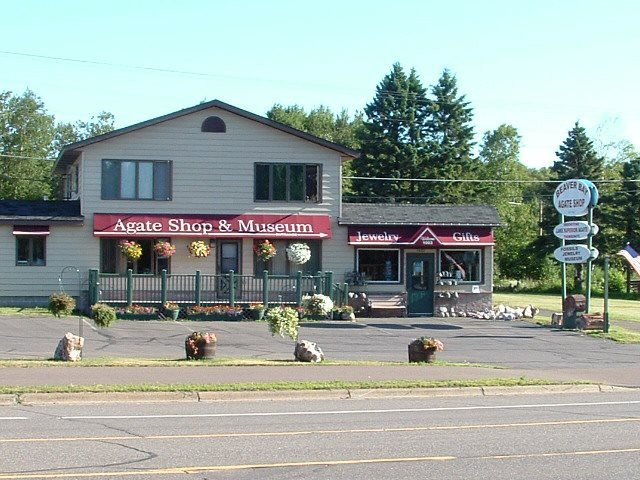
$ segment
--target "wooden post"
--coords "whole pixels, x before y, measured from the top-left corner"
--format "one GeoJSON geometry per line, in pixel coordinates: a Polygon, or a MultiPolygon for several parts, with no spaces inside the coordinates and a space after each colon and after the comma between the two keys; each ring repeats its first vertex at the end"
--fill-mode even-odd
{"type": "Polygon", "coordinates": [[[296,278],[296,304],[299,308],[302,304],[302,298],[303,294],[302,287],[302,271],[297,271],[296,278]]]}
{"type": "Polygon", "coordinates": [[[200,270],[196,270],[195,275],[195,304],[199,306],[201,303],[201,272],[200,270]]]}
{"type": "Polygon", "coordinates": [[[126,279],[127,287],[127,294],[126,292],[127,300],[127,306],[131,306],[133,302],[133,270],[131,269],[127,269],[127,281],[126,279]]]}
{"type": "Polygon", "coordinates": [[[167,296],[167,273],[166,269],[162,269],[161,272],[161,304],[164,306],[167,302],[168,301],[167,296]]]}
{"type": "Polygon", "coordinates": [[[343,301],[343,305],[348,305],[348,296],[349,284],[345,282],[343,285],[343,294],[344,296],[343,301]]]}
{"type": "Polygon", "coordinates": [[[89,269],[89,300],[90,306],[98,303],[99,299],[99,285],[98,278],[99,278],[97,269],[89,269]]]}
{"type": "Polygon", "coordinates": [[[329,271],[325,273],[325,285],[324,287],[325,291],[325,295],[329,296],[333,301],[333,272],[329,271]]]}
{"type": "Polygon", "coordinates": [[[228,274],[229,282],[229,305],[232,307],[236,306],[235,305],[235,282],[234,271],[230,270],[228,274]]]}
{"type": "Polygon", "coordinates": [[[269,297],[269,281],[268,270],[263,270],[262,279],[263,306],[268,309],[269,297]]]}

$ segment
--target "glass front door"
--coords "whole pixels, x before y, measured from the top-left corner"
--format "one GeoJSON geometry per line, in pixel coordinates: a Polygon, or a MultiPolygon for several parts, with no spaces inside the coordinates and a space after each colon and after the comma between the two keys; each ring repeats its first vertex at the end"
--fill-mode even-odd
{"type": "Polygon", "coordinates": [[[408,315],[433,315],[433,298],[434,276],[434,254],[411,253],[406,255],[406,278],[407,300],[407,311],[408,315]]]}

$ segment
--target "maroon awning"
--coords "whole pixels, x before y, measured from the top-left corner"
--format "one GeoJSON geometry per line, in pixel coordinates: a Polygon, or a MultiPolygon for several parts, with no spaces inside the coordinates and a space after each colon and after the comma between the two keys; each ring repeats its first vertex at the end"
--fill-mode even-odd
{"type": "Polygon", "coordinates": [[[353,226],[348,228],[348,243],[353,245],[374,246],[414,246],[418,247],[429,246],[481,246],[494,244],[492,228],[488,227],[454,227],[432,226],[381,226],[353,226]]]}
{"type": "Polygon", "coordinates": [[[170,215],[148,214],[109,214],[95,213],[94,218],[94,236],[131,237],[159,237],[163,236],[182,237],[239,238],[249,237],[260,238],[305,239],[327,239],[331,237],[330,217],[326,215],[276,214],[207,215],[194,215],[184,214],[170,215]]]}
{"type": "Polygon", "coordinates": [[[14,225],[13,230],[13,235],[29,235],[33,236],[36,235],[50,235],[50,227],[47,225],[14,225]]]}

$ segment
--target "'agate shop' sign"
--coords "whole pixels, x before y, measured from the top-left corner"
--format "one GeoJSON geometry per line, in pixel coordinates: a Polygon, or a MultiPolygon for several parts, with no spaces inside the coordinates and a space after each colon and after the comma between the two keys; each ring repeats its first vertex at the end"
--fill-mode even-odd
{"type": "Polygon", "coordinates": [[[169,215],[147,214],[98,214],[94,215],[94,236],[131,237],[160,237],[165,236],[180,237],[242,238],[246,237],[296,239],[331,238],[330,217],[326,215],[277,214],[205,215],[169,215]]]}

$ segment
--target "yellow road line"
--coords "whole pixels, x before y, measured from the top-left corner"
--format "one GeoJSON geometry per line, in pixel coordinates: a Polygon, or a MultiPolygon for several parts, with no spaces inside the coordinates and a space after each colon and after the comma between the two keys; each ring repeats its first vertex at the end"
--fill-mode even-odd
{"type": "Polygon", "coordinates": [[[169,440],[192,439],[238,438],[249,437],[266,437],[340,434],[413,432],[428,431],[462,430],[549,426],[597,424],[630,423],[640,422],[640,418],[614,418],[612,419],[599,419],[531,422],[494,424],[474,424],[466,425],[384,428],[358,429],[323,430],[299,431],[269,432],[197,434],[171,435],[157,435],[137,436],[133,435],[123,436],[60,437],[44,438],[12,438],[0,439],[0,443],[35,443],[60,442],[134,440],[169,440]]]}
{"type": "MultiPolygon", "coordinates": [[[[359,465],[365,464],[452,461],[460,458],[453,456],[425,456],[421,457],[407,457],[337,460],[272,463],[210,466],[191,466],[119,471],[86,472],[66,473],[54,473],[0,474],[0,480],[43,479],[85,478],[127,476],[174,475],[178,474],[189,475],[205,472],[228,471],[234,471],[256,469],[326,466],[359,465]]],[[[506,459],[595,455],[629,453],[640,452],[640,448],[619,449],[545,453],[515,454],[472,457],[462,458],[462,460],[502,460],[506,459]]]]}

